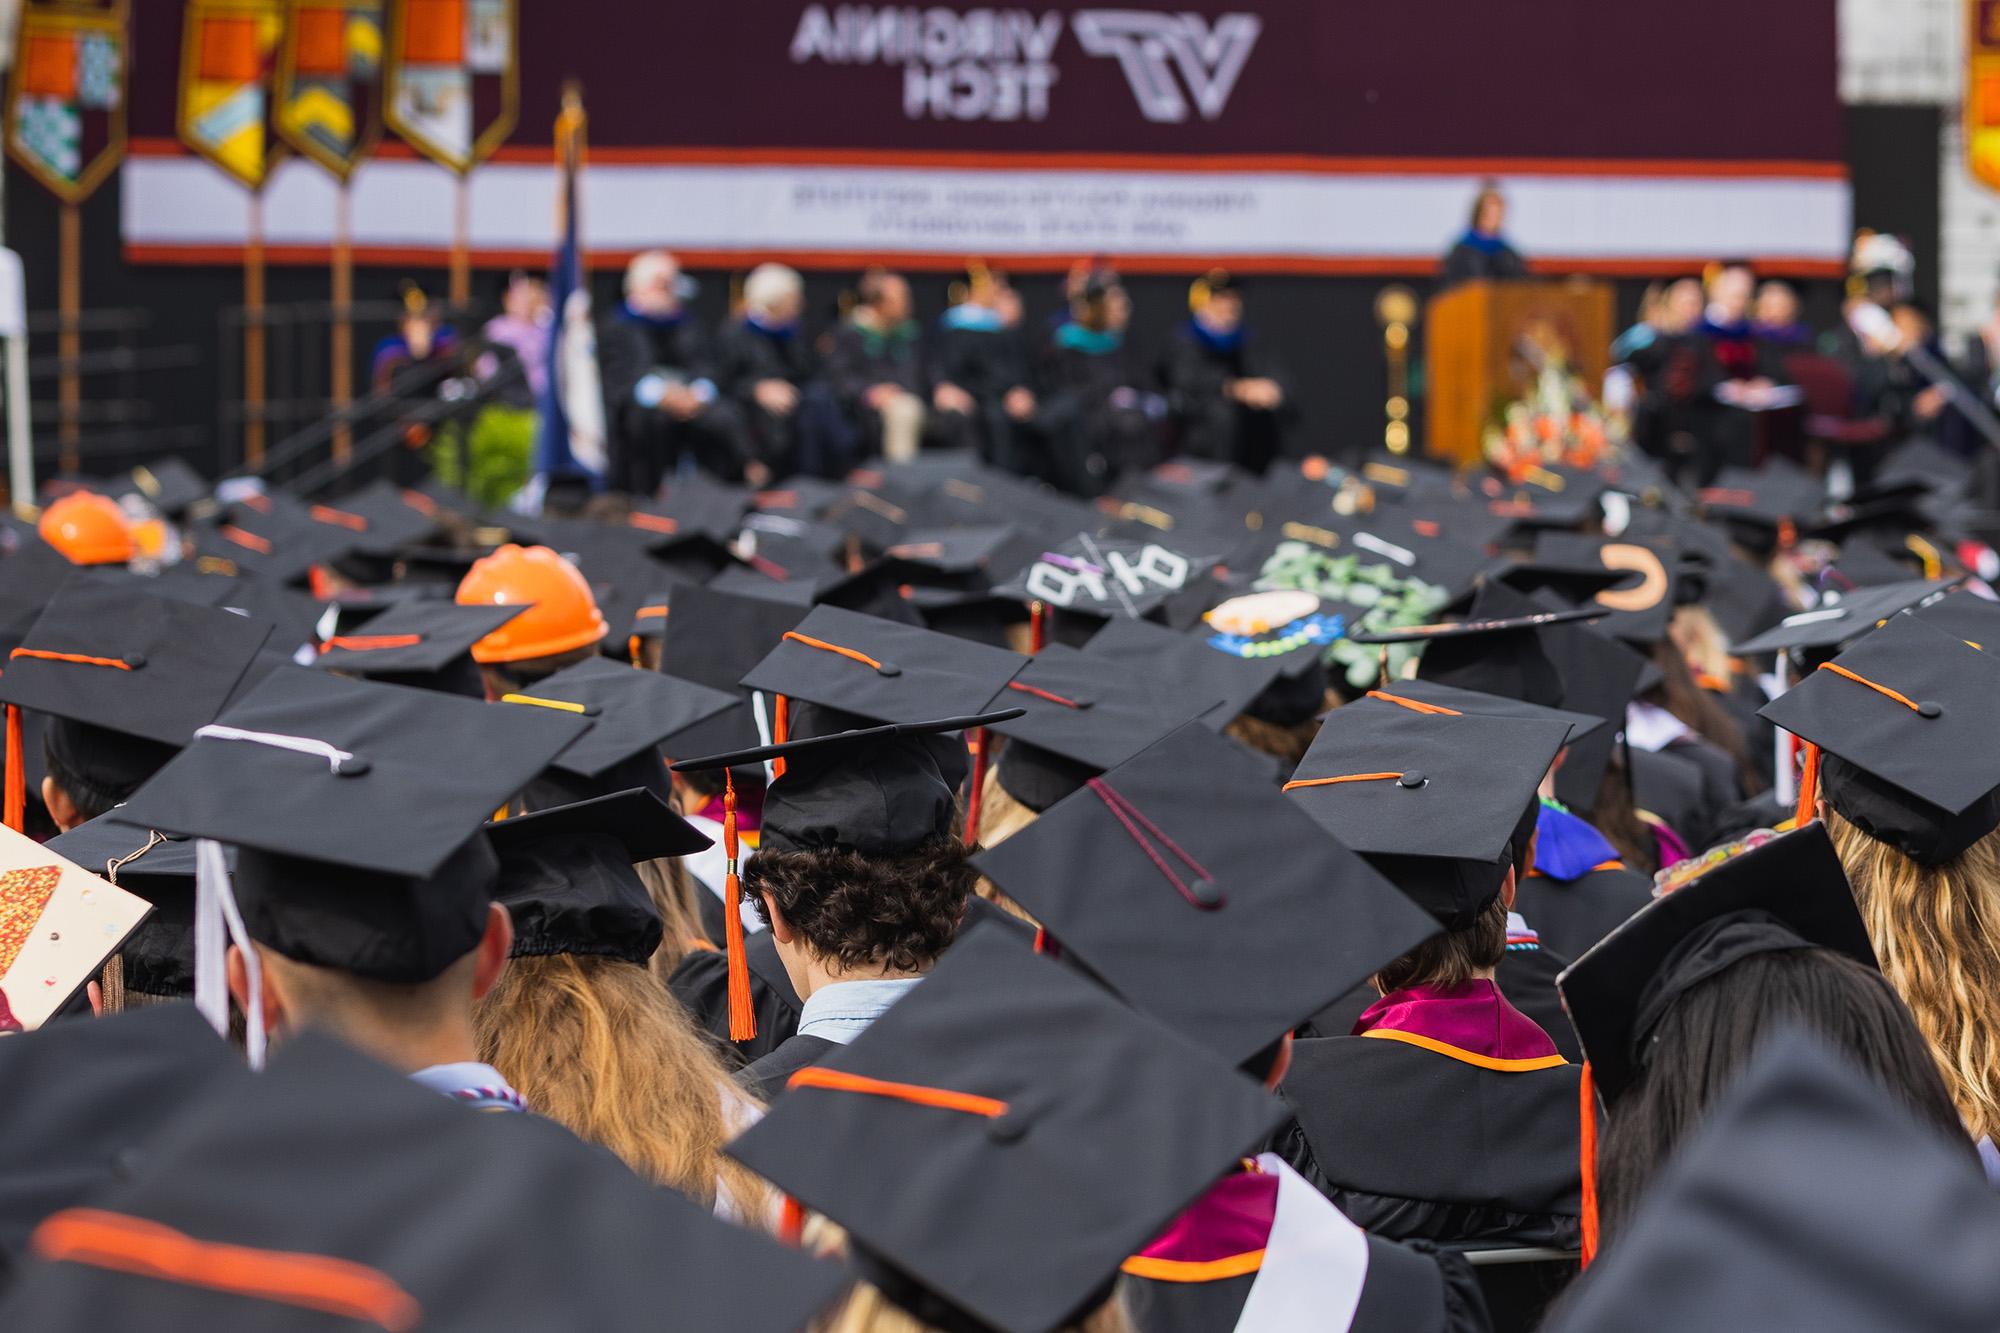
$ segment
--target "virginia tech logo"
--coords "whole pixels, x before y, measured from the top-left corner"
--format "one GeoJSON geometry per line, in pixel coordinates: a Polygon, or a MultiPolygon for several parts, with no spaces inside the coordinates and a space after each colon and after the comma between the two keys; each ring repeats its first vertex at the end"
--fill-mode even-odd
{"type": "Polygon", "coordinates": [[[1078,41],[1089,54],[1116,58],[1144,117],[1153,122],[1177,123],[1187,120],[1189,108],[1182,83],[1203,119],[1214,120],[1221,114],[1261,32],[1261,20],[1253,14],[1224,14],[1209,23],[1197,14],[1130,10],[1083,10],[1073,15],[1072,26],[1078,41]]]}

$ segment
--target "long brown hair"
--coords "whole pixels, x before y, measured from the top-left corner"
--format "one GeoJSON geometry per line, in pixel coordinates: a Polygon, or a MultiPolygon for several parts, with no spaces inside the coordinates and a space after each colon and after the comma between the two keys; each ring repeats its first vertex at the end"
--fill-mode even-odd
{"type": "Polygon", "coordinates": [[[1663,707],[1682,723],[1725,753],[1733,764],[1744,796],[1760,795],[1765,786],[1751,758],[1742,729],[1721,705],[1699,685],[1677,643],[1669,637],[1656,644],[1651,658],[1664,677],[1660,690],[1663,707]]]}
{"type": "Polygon", "coordinates": [[[611,1150],[640,1176],[712,1206],[720,1186],[738,1217],[763,1225],[770,1217],[771,1190],[761,1178],[722,1154],[723,1145],[743,1127],[757,1105],[734,1084],[668,993],[644,967],[609,957],[557,955],[516,957],[473,1014],[481,1057],[500,1071],[534,1111],[611,1150]]]}
{"type": "Polygon", "coordinates": [[[1883,972],[1911,1010],[1941,1068],[1958,1110],[1973,1137],[2000,1136],[2000,830],[1989,834],[1952,860],[1928,867],[1868,835],[1829,808],[1825,819],[1868,928],[1883,972]]]}
{"type": "Polygon", "coordinates": [[[650,961],[652,973],[663,985],[685,954],[708,945],[703,933],[697,895],[706,891],[679,858],[663,858],[634,864],[635,869],[662,921],[662,938],[650,961]]]}

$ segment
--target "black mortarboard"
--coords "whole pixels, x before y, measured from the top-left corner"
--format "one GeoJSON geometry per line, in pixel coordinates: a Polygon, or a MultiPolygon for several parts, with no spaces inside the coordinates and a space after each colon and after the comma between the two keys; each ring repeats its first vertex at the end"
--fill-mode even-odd
{"type": "Polygon", "coordinates": [[[664,639],[675,589],[668,587],[649,593],[635,612],[626,632],[627,639],[664,639]]]}
{"type": "Polygon", "coordinates": [[[635,863],[696,853],[712,844],[651,791],[636,788],[489,824],[488,837],[501,866],[496,899],[508,907],[514,923],[514,956],[564,954],[609,956],[644,965],[662,941],[662,922],[646,887],[634,869],[635,863]]]}
{"type": "Polygon", "coordinates": [[[1199,635],[1180,633],[1149,622],[1121,619],[1108,621],[1084,646],[1086,656],[1100,660],[1105,679],[1110,682],[1156,675],[1174,681],[1189,694],[1217,701],[1201,716],[1204,724],[1219,732],[1283,675],[1284,665],[1277,657],[1246,657],[1214,649],[1199,635]]]}
{"type": "Polygon", "coordinates": [[[1262,591],[1230,599],[1209,610],[1193,633],[1211,649],[1239,659],[1277,662],[1281,673],[1243,708],[1252,717],[1282,727],[1307,723],[1323,709],[1328,686],[1327,651],[1365,614],[1361,608],[1327,601],[1303,590],[1262,591]]]}
{"type": "Polygon", "coordinates": [[[967,933],[914,991],[821,1066],[795,1076],[792,1090],[728,1149],[731,1155],[848,1231],[860,1271],[926,1324],[1043,1333],[1082,1317],[1108,1297],[1120,1265],[1284,1119],[1281,1105],[1213,1056],[1001,931],[986,926],[967,933]]]}
{"type": "Polygon", "coordinates": [[[209,496],[211,485],[178,455],[167,455],[148,464],[133,467],[125,479],[133,489],[164,516],[177,519],[209,496]]]}
{"type": "Polygon", "coordinates": [[[135,824],[236,845],[235,894],[251,936],[289,958],[391,981],[424,981],[475,946],[483,928],[496,870],[480,826],[581,732],[585,722],[573,714],[538,708],[509,708],[302,669],[277,670],[200,734],[123,808],[120,817],[135,824]]]}
{"type": "Polygon", "coordinates": [[[484,698],[482,676],[470,653],[473,645],[529,608],[527,604],[495,605],[463,605],[443,598],[396,602],[369,619],[363,630],[326,639],[314,667],[375,680],[484,698]]]}
{"type": "Polygon", "coordinates": [[[1436,931],[1435,921],[1269,786],[1264,766],[1248,751],[1198,726],[1184,726],[1045,812],[1033,825],[977,856],[973,865],[1035,918],[1064,948],[1130,1003],[1235,1064],[1243,1063],[1436,931]]]}
{"type": "Polygon", "coordinates": [[[430,540],[442,531],[434,503],[386,481],[377,481],[367,488],[332,503],[312,505],[307,512],[315,523],[347,531],[352,549],[374,555],[384,555],[430,540]]]}
{"type": "Polygon", "coordinates": [[[1818,1333],[1895,1329],[1963,1333],[1990,1328],[2000,1301],[2000,1272],[1990,1258],[2000,1243],[2000,1208],[1964,1140],[1917,1121],[1897,1097],[1800,1029],[1774,1032],[1663,1167],[1633,1218],[1546,1325],[1550,1333],[1678,1333],[1693,1329],[1756,1329],[1764,1333],[1818,1333]]]}
{"type": "Polygon", "coordinates": [[[194,918],[196,861],[194,840],[168,836],[122,821],[122,810],[114,810],[49,840],[46,847],[152,904],[154,910],[119,948],[123,983],[128,990],[162,998],[187,998],[194,990],[194,918]]]}
{"type": "Polygon", "coordinates": [[[1491,513],[1512,519],[1518,527],[1547,528],[1573,528],[1602,519],[1601,499],[1607,487],[1603,479],[1577,469],[1562,467],[1542,467],[1529,477],[1512,485],[1502,485],[1490,477],[1481,486],[1491,513]]]}
{"type": "MultiPolygon", "coordinates": [[[[675,589],[671,613],[672,629],[662,646],[661,672],[731,694],[736,705],[683,733],[679,744],[689,753],[710,753],[759,745],[769,734],[759,728],[751,692],[737,683],[778,645],[784,634],[805,618],[808,608],[700,587],[686,586],[675,589]]],[[[765,716],[768,725],[771,705],[767,700],[765,716]]]]}
{"type": "Polygon", "coordinates": [[[1777,460],[1760,472],[1738,467],[1723,467],[1711,484],[1700,491],[1697,498],[1705,516],[1723,523],[1736,543],[1757,554],[1767,555],[1794,539],[1798,525],[1818,515],[1826,497],[1822,483],[1798,466],[1777,460]]]}
{"type": "Polygon", "coordinates": [[[1136,676],[1112,670],[1102,659],[1060,644],[1049,644],[987,704],[987,708],[1020,707],[1023,715],[992,729],[1009,739],[996,762],[997,780],[1010,796],[1033,810],[1044,810],[1080,787],[1090,777],[1127,760],[1174,729],[1202,714],[1215,700],[1165,673],[1136,676]]]}
{"type": "Polygon", "coordinates": [[[229,1046],[190,1005],[159,1005],[106,1016],[102,1021],[54,1023],[0,1042],[0,1226],[0,1291],[28,1260],[29,1234],[48,1215],[83,1203],[125,1177],[164,1123],[211,1086],[240,1086],[250,1076],[229,1046]]]}
{"type": "Polygon", "coordinates": [[[1534,828],[1538,787],[1569,733],[1564,724],[1472,715],[1430,715],[1387,704],[1343,707],[1329,714],[1286,790],[1317,820],[1450,929],[1463,928],[1499,891],[1509,866],[1534,828]]]}
{"type": "Polygon", "coordinates": [[[890,562],[944,575],[960,575],[989,570],[995,558],[1004,554],[1020,538],[1018,529],[1005,525],[984,525],[956,528],[914,529],[883,551],[890,562]]]}
{"type": "Polygon", "coordinates": [[[1167,537],[1157,541],[1078,534],[1039,554],[1029,565],[1005,578],[995,590],[1024,602],[1039,601],[1056,610],[1096,618],[1135,618],[1163,611],[1185,588],[1199,587],[1201,578],[1214,563],[1214,558],[1178,552],[1167,537]]]}
{"type": "Polygon", "coordinates": [[[1864,832],[1926,865],[1952,859],[2000,825],[2000,711],[1993,706],[2000,693],[2000,660],[1914,618],[1897,615],[1759,711],[1759,716],[1818,746],[1824,753],[1819,774],[1820,792],[1834,809],[1864,832]]]}
{"type": "Polygon", "coordinates": [[[1913,617],[1985,651],[2000,654],[2000,601],[1978,595],[1970,590],[1958,590],[1912,611],[1913,617]]]}
{"type": "Polygon", "coordinates": [[[1858,590],[1830,604],[1788,616],[1776,626],[1743,643],[1732,645],[1731,651],[1740,656],[1799,649],[1829,650],[1850,644],[1898,612],[1918,606],[1953,587],[1955,580],[1915,580],[1858,590]]]}
{"type": "Polygon", "coordinates": [[[317,640],[325,606],[308,595],[275,582],[246,574],[202,573],[202,562],[184,562],[162,571],[157,577],[138,585],[160,596],[248,616],[275,626],[270,645],[287,653],[317,640]]]}
{"type": "Polygon", "coordinates": [[[942,771],[928,737],[1006,721],[1019,715],[1020,709],[1010,708],[989,713],[861,728],[732,753],[687,759],[673,764],[674,771],[710,771],[783,757],[786,771],[767,788],[761,819],[759,850],[798,851],[837,847],[867,855],[898,855],[953,832],[956,786],[942,771]]]}
{"type": "Polygon", "coordinates": [[[886,722],[907,722],[972,713],[992,699],[1029,659],[1019,654],[924,629],[828,606],[818,606],[799,622],[741,682],[746,687],[775,693],[886,722]]]}
{"type": "Polygon", "coordinates": [[[152,1323],[163,1327],[293,1330],[342,1322],[393,1329],[510,1322],[540,1328],[787,1331],[808,1326],[847,1280],[842,1272],[635,1178],[614,1156],[537,1116],[473,1112],[316,1032],[289,1040],[264,1074],[211,1089],[156,1135],[129,1180],[42,1224],[35,1239],[41,1261],[25,1274],[6,1306],[9,1327],[66,1328],[152,1323]],[[140,1273],[111,1252],[150,1256],[140,1273]]]}
{"type": "Polygon", "coordinates": [[[1563,1002],[1608,1107],[1614,1104],[1645,1068],[1654,1029],[1678,997],[1745,957],[1760,953],[1806,948],[1830,948],[1874,968],[1876,959],[1840,861],[1823,826],[1816,822],[1733,855],[1646,905],[1574,962],[1558,979],[1563,1002]]]}
{"type": "Polygon", "coordinates": [[[1511,588],[1488,582],[1476,592],[1465,620],[1351,633],[1350,640],[1362,644],[1422,643],[1424,647],[1418,670],[1419,678],[1521,699],[1547,707],[1559,707],[1563,699],[1563,680],[1544,648],[1541,628],[1597,616],[1595,608],[1549,611],[1511,588]]]}
{"type": "Polygon", "coordinates": [[[61,587],[76,573],[77,567],[59,552],[36,538],[31,538],[27,543],[0,562],[0,650],[14,647],[61,587]]]}
{"type": "Polygon", "coordinates": [[[1569,730],[1566,744],[1573,745],[1602,728],[1608,719],[1572,710],[1543,706],[1504,696],[1422,680],[1388,682],[1373,692],[1459,713],[1565,724],[1569,730]]]}
{"type": "Polygon", "coordinates": [[[638,669],[596,656],[566,668],[517,693],[502,695],[500,703],[566,712],[590,723],[587,731],[555,757],[550,772],[537,779],[524,798],[530,810],[566,804],[642,785],[665,797],[671,794],[660,750],[669,738],[727,710],[736,702],[729,694],[681,679],[638,669]]]}
{"type": "Polygon", "coordinates": [[[1650,645],[1664,637],[1675,606],[1675,570],[1678,564],[1678,552],[1660,538],[1647,541],[1613,539],[1589,534],[1550,532],[1542,533],[1536,548],[1538,557],[1626,575],[1627,581],[1612,588],[1596,591],[1584,600],[1608,612],[1597,628],[1623,640],[1650,645]]]}
{"type": "MultiPolygon", "coordinates": [[[[1484,572],[1491,578],[1524,593],[1550,592],[1564,606],[1578,606],[1590,603],[1600,592],[1637,586],[1639,580],[1633,572],[1607,569],[1593,559],[1565,562],[1550,556],[1539,556],[1533,560],[1500,560],[1484,572]]],[[[1587,535],[1562,532],[1547,532],[1542,536],[1563,538],[1587,535]]]]}

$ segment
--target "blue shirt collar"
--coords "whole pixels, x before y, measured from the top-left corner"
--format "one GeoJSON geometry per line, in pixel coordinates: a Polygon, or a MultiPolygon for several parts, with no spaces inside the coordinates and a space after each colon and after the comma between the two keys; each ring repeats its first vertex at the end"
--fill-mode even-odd
{"type": "Polygon", "coordinates": [[[798,1027],[798,1035],[816,1037],[842,1045],[848,1044],[923,979],[917,977],[838,982],[822,987],[804,1001],[798,1027]]]}

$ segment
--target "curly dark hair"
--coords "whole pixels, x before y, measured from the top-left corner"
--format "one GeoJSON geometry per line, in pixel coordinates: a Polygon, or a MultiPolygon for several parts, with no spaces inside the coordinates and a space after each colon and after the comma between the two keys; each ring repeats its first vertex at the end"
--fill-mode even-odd
{"type": "Polygon", "coordinates": [[[927,970],[954,939],[978,874],[969,866],[967,849],[956,837],[939,836],[902,855],[866,857],[848,850],[761,851],[744,868],[744,888],[768,923],[770,913],[761,896],[768,892],[785,918],[813,952],[845,969],[879,968],[908,974],[927,970]]]}

